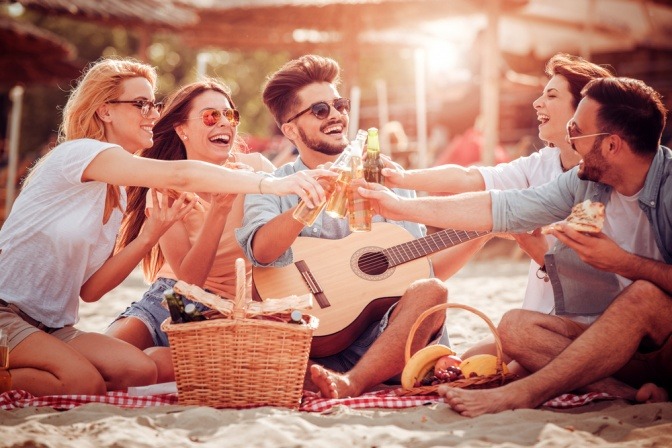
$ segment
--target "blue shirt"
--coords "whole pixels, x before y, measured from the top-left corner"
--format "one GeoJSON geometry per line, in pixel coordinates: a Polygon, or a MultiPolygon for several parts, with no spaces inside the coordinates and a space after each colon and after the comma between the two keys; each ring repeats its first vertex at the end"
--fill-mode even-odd
{"type": "MultiPolygon", "coordinates": [[[[577,175],[578,166],[546,184],[538,187],[521,190],[491,191],[493,226],[493,232],[523,232],[564,219],[570,214],[573,206],[587,199],[602,202],[607,206],[613,188],[604,184],[579,179],[577,175]]],[[[615,275],[598,270],[579,260],[574,251],[558,241],[545,257],[547,273],[553,285],[557,314],[600,314],[621,290],[614,286],[615,275]]],[[[666,264],[672,264],[672,152],[669,148],[661,146],[654,156],[638,199],[640,207],[646,216],[652,228],[656,244],[666,264]]]]}

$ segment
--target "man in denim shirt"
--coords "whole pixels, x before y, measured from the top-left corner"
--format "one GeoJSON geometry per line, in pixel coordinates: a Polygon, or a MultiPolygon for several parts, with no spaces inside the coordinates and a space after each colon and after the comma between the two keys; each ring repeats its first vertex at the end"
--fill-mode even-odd
{"type": "MultiPolygon", "coordinates": [[[[299,155],[295,162],[284,165],[275,172],[274,176],[284,176],[334,161],[347,145],[349,101],[341,98],[337,90],[339,67],[332,59],[309,55],[289,62],[271,77],[263,92],[263,99],[284,135],[298,147],[299,155]]],[[[313,360],[309,377],[315,387],[327,398],[357,396],[400,374],[404,365],[404,349],[409,331],[419,315],[428,308],[447,301],[447,291],[443,283],[435,279],[424,279],[413,282],[399,300],[381,316],[374,318],[353,343],[335,354],[313,360]]],[[[271,195],[246,195],[243,226],[237,230],[237,240],[254,266],[287,266],[294,261],[291,246],[298,236],[340,240],[350,234],[347,219],[336,219],[322,213],[311,227],[306,227],[291,216],[298,203],[298,197],[284,198],[271,195]]],[[[436,339],[446,342],[443,313],[433,313],[418,330],[413,345],[414,352],[436,339]]],[[[424,236],[425,226],[409,222],[395,222],[416,238],[424,236]]],[[[399,190],[407,197],[415,197],[413,192],[399,190]]],[[[373,221],[383,221],[379,215],[373,221]]],[[[344,264],[343,271],[350,268],[344,264]]]]}
{"type": "Polygon", "coordinates": [[[557,316],[522,310],[511,310],[500,321],[499,330],[505,352],[532,375],[499,388],[481,391],[459,390],[442,386],[440,391],[455,410],[468,417],[511,409],[535,407],[558,394],[578,389],[607,392],[640,402],[667,400],[672,386],[672,166],[672,150],[659,146],[666,119],[666,111],[658,93],[642,82],[626,78],[592,80],[583,90],[584,97],[568,125],[568,139],[583,158],[578,167],[543,186],[526,190],[471,193],[445,198],[400,199],[377,185],[360,190],[384,216],[396,219],[412,218],[430,225],[477,230],[525,231],[566,218],[574,205],[588,199],[606,203],[604,232],[594,235],[583,234],[559,223],[552,233],[560,241],[545,257],[547,271],[553,282],[557,316]],[[575,313],[600,315],[591,326],[570,319],[575,313]]]}

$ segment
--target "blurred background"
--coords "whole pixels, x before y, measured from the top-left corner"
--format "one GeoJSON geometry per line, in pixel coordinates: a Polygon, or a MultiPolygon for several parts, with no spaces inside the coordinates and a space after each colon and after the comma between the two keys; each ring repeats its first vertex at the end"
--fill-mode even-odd
{"type": "MultiPolygon", "coordinates": [[[[292,147],[283,139],[259,98],[266,77],[289,59],[311,52],[335,58],[343,67],[341,94],[352,98],[351,133],[373,126],[380,128],[383,150],[405,167],[426,167],[439,163],[492,164],[526,155],[544,146],[537,136],[537,119],[531,104],[539,96],[547,80],[543,73],[545,62],[556,52],[571,53],[613,68],[618,75],[640,78],[663,94],[668,110],[672,107],[672,0],[194,0],[0,0],[0,223],[4,219],[29,166],[54,145],[63,105],[73,84],[87,64],[109,55],[131,56],[156,66],[159,73],[159,99],[180,85],[207,75],[219,78],[230,86],[242,119],[239,131],[253,151],[261,151],[278,164],[292,147]]],[[[669,146],[672,135],[669,124],[662,141],[669,146]]]]}

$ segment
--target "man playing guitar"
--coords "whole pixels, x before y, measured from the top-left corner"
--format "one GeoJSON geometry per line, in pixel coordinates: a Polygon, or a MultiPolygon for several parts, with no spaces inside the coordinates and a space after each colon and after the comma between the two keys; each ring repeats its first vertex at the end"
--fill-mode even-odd
{"type": "MultiPolygon", "coordinates": [[[[404,348],[410,328],[423,311],[433,306],[447,301],[447,289],[441,281],[431,278],[431,269],[427,269],[427,274],[412,282],[401,296],[388,301],[374,300],[362,318],[348,326],[348,330],[357,325],[362,328],[352,331],[353,341],[341,349],[336,337],[335,353],[330,353],[330,344],[323,344],[319,359],[313,356],[308,377],[325,398],[357,396],[384,382],[395,379],[402,371],[404,364],[404,348]]],[[[284,135],[296,145],[299,155],[295,161],[279,168],[273,175],[280,177],[334,161],[347,145],[349,101],[338,94],[339,68],[335,60],[313,55],[308,55],[289,62],[271,76],[263,92],[263,99],[284,135]]],[[[343,239],[350,234],[347,219],[335,219],[323,213],[311,227],[305,227],[291,216],[298,201],[297,196],[277,197],[270,195],[246,195],[244,224],[237,232],[238,240],[254,267],[286,267],[297,261],[292,248],[299,236],[333,240],[343,239]]],[[[435,312],[417,332],[412,348],[414,352],[435,340],[447,343],[444,325],[444,315],[435,312]]],[[[424,237],[425,227],[416,223],[394,222],[404,228],[415,238],[424,237]]],[[[326,294],[327,305],[343,295],[343,290],[337,294],[326,294]]],[[[399,195],[412,196],[414,192],[398,189],[399,195]]],[[[325,249],[321,256],[326,260],[332,256],[325,249]]],[[[382,217],[376,216],[373,221],[385,221],[382,217]]],[[[345,265],[340,269],[347,270],[351,266],[345,265]]]]}

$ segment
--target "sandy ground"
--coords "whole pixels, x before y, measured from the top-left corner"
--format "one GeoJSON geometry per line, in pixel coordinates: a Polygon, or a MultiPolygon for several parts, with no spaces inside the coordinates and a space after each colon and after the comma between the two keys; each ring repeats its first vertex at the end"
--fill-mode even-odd
{"type": "MultiPolygon", "coordinates": [[[[164,406],[134,410],[122,409],[111,405],[89,404],[64,413],[47,408],[28,408],[11,411],[0,411],[0,447],[36,446],[53,447],[164,447],[224,446],[231,447],[420,447],[456,446],[469,447],[509,447],[530,446],[553,447],[604,446],[617,447],[672,446],[672,403],[632,405],[620,400],[592,403],[582,407],[564,411],[544,409],[510,411],[471,419],[460,416],[441,403],[402,410],[358,409],[338,406],[324,413],[308,413],[270,407],[244,410],[219,410],[207,407],[164,406]]],[[[448,282],[451,301],[470,305],[482,311],[496,323],[507,309],[520,306],[526,282],[527,262],[498,257],[490,261],[473,261],[448,282]]],[[[121,286],[94,304],[82,304],[80,329],[102,332],[112,319],[131,301],[140,297],[146,287],[137,271],[121,286]]],[[[449,310],[450,337],[458,353],[490,332],[479,317],[462,310],[449,310]]]]}

